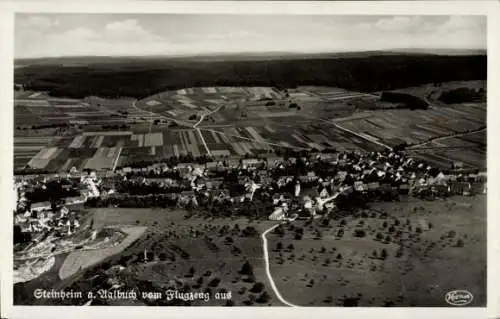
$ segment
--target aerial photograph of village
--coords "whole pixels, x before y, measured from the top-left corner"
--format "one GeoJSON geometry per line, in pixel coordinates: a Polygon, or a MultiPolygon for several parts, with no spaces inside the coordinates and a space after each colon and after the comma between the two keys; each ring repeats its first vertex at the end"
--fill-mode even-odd
{"type": "Polygon", "coordinates": [[[481,16],[362,16],[138,14],[19,14],[15,14],[14,109],[14,138],[13,299],[15,305],[148,306],[437,307],[486,307],[486,303],[487,77],[486,18],[481,16]]]}

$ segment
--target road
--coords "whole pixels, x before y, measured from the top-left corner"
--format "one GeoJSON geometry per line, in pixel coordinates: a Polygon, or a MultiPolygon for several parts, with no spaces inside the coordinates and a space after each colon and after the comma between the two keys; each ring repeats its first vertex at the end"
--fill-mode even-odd
{"type": "Polygon", "coordinates": [[[219,107],[212,111],[207,113],[202,114],[199,121],[193,125],[193,129],[196,129],[204,146],[206,150],[208,155],[211,156],[211,153],[209,148],[203,136],[203,135],[198,127],[198,126],[204,119],[207,115],[210,115],[220,110],[223,106],[224,105],[220,105],[219,107]]]}
{"type": "Polygon", "coordinates": [[[390,150],[392,150],[392,147],[389,146],[376,140],[375,139],[368,136],[363,135],[346,128],[336,123],[330,122],[332,124],[337,128],[355,135],[361,138],[370,142],[378,145],[390,150]]]}
{"type": "Polygon", "coordinates": [[[205,131],[209,131],[218,133],[223,134],[227,136],[230,136],[235,137],[240,139],[252,141],[273,146],[275,146],[283,148],[289,148],[301,150],[307,150],[308,148],[301,147],[295,146],[287,146],[280,144],[264,141],[254,139],[242,136],[232,134],[228,134],[220,131],[219,130],[207,129],[202,129],[205,131]]]}
{"type": "Polygon", "coordinates": [[[200,120],[192,126],[194,127],[192,128],[197,128],[198,125],[203,121],[205,117],[219,111],[223,106],[224,105],[220,105],[219,107],[212,111],[207,113],[205,113],[200,116],[200,120]]]}
{"type": "Polygon", "coordinates": [[[263,247],[265,265],[265,269],[268,279],[275,294],[282,303],[288,306],[293,307],[301,307],[299,306],[294,304],[284,299],[284,298],[280,293],[272,277],[270,270],[270,265],[268,248],[268,244],[267,240],[266,235],[280,225],[281,224],[276,224],[265,231],[261,234],[263,247]]]}
{"type": "MultiPolygon", "coordinates": [[[[366,135],[360,134],[344,127],[336,123],[335,119],[333,120],[327,120],[318,118],[314,118],[310,118],[313,119],[327,123],[332,125],[339,129],[354,135],[372,143],[376,144],[392,151],[392,147],[385,144],[376,140],[376,139],[366,135]]],[[[343,120],[348,120],[349,118],[350,117],[346,117],[342,118],[339,119],[343,120]]],[[[354,119],[359,119],[363,117],[357,117],[354,119]]]]}
{"type": "MultiPolygon", "coordinates": [[[[272,277],[270,270],[270,265],[268,247],[268,243],[266,235],[280,225],[280,223],[274,225],[268,229],[263,232],[261,236],[262,238],[263,251],[264,253],[265,269],[268,279],[275,294],[282,303],[288,306],[293,307],[301,307],[286,300],[280,293],[272,277]]],[[[338,192],[331,197],[324,201],[322,204],[324,204],[337,198],[341,194],[347,191],[353,187],[348,187],[343,190],[338,192]]]]}
{"type": "Polygon", "coordinates": [[[159,117],[165,120],[169,120],[174,122],[178,124],[178,125],[192,127],[192,124],[175,118],[168,117],[164,115],[160,114],[150,111],[145,110],[141,108],[137,107],[136,102],[137,101],[133,101],[132,106],[134,108],[142,112],[146,112],[147,113],[151,116],[159,117]]]}
{"type": "Polygon", "coordinates": [[[485,127],[472,131],[444,136],[433,138],[422,143],[412,145],[406,148],[409,150],[418,149],[427,144],[429,144],[433,142],[437,142],[452,138],[460,137],[465,136],[471,134],[479,133],[485,131],[486,131],[487,127],[485,127]]]}

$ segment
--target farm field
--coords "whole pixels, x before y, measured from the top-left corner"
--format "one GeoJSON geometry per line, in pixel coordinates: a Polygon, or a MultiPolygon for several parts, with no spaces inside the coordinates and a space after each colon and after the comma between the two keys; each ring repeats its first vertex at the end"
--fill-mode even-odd
{"type": "Polygon", "coordinates": [[[433,108],[426,110],[410,110],[406,109],[394,110],[383,110],[375,112],[370,116],[365,118],[348,120],[340,123],[345,127],[357,132],[367,133],[378,138],[382,141],[393,146],[399,144],[399,140],[403,140],[410,144],[417,144],[439,136],[451,135],[468,130],[472,131],[485,127],[486,119],[486,108],[478,108],[462,106],[459,113],[452,107],[442,107],[438,109],[433,108]]]}
{"type": "Polygon", "coordinates": [[[455,163],[462,163],[463,167],[473,168],[486,169],[486,130],[474,132],[459,136],[446,138],[436,139],[431,142],[411,150],[410,154],[423,159],[433,164],[438,167],[448,168],[455,163]]]}
{"type": "Polygon", "coordinates": [[[484,195],[471,198],[456,197],[438,201],[427,201],[414,200],[391,203],[373,203],[370,208],[352,216],[334,219],[324,223],[319,219],[309,225],[301,221],[290,224],[285,228],[283,236],[273,233],[268,235],[270,249],[271,271],[278,287],[285,299],[293,303],[304,306],[447,306],[443,296],[450,290],[465,289],[475,295],[471,306],[484,306],[486,302],[486,231],[486,199],[484,195]],[[294,239],[300,228],[303,233],[301,240],[294,239]],[[356,237],[356,231],[363,231],[365,236],[356,237]]]}

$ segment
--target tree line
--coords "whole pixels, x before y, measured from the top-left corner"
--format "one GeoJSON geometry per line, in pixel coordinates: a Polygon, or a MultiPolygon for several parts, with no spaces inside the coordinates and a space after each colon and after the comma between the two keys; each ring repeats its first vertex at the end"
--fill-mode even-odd
{"type": "Polygon", "coordinates": [[[48,91],[51,96],[81,98],[88,96],[96,96],[114,98],[127,96],[140,99],[163,91],[189,87],[212,86],[264,86],[293,88],[299,85],[316,85],[341,87],[351,90],[367,92],[392,90],[403,87],[416,86],[427,83],[451,81],[479,80],[486,79],[486,55],[460,56],[447,56],[402,54],[361,57],[322,58],[245,61],[175,61],[167,59],[145,60],[133,60],[126,63],[90,64],[86,66],[34,65],[15,70],[15,82],[24,85],[26,90],[48,91]]]}

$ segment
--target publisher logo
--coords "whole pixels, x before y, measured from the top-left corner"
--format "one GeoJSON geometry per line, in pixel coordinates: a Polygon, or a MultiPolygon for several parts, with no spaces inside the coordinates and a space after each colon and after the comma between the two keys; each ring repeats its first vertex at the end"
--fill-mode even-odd
{"type": "Polygon", "coordinates": [[[467,305],[471,303],[473,299],[473,295],[469,291],[463,290],[456,290],[448,292],[445,296],[445,301],[449,304],[455,306],[463,306],[467,305]]]}

